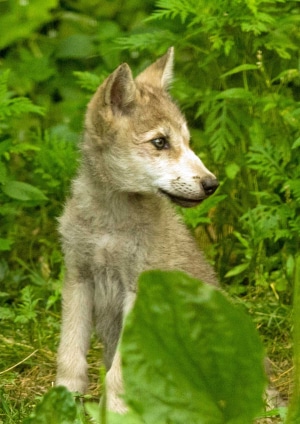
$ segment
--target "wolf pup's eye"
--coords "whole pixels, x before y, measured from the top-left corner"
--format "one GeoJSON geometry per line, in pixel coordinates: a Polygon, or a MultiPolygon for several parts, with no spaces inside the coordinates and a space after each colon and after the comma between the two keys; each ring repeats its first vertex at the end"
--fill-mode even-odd
{"type": "Polygon", "coordinates": [[[158,150],[168,149],[170,147],[168,141],[163,137],[159,137],[161,138],[158,138],[151,140],[151,142],[156,148],[158,150]]]}

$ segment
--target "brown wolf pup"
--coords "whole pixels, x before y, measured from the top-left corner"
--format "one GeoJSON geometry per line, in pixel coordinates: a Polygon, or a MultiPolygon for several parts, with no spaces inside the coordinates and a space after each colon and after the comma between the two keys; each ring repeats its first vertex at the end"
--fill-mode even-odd
{"type": "Polygon", "coordinates": [[[119,66],[99,87],[89,104],[86,115],[84,140],[81,146],[82,160],[77,176],[73,182],[71,198],[67,202],[60,224],[66,267],[66,279],[63,291],[63,313],[61,339],[58,354],[58,368],[56,384],[65,386],[72,391],[85,392],[88,384],[86,356],[93,324],[104,346],[105,364],[108,370],[106,380],[108,408],[117,412],[125,412],[126,408],[119,396],[122,392],[122,383],[119,354],[117,348],[124,318],[133,305],[136,296],[138,275],[143,271],[151,269],[171,270],[178,269],[186,272],[211,284],[217,284],[214,273],[197,247],[195,242],[175,212],[172,203],[187,207],[197,205],[214,192],[218,185],[217,179],[189,148],[189,133],[185,119],[168,94],[167,89],[172,78],[173,47],[166,54],[151,65],[134,80],[126,62],[119,66]]]}

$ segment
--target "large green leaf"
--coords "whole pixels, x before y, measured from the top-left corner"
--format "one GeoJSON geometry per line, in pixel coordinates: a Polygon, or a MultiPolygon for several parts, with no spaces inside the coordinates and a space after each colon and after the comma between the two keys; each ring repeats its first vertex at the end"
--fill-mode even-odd
{"type": "Polygon", "coordinates": [[[161,423],[246,424],[251,422],[262,406],[262,397],[265,380],[263,365],[263,348],[251,320],[245,313],[235,306],[219,291],[180,272],[166,272],[155,271],[142,274],[139,283],[139,294],[133,311],[129,314],[125,327],[121,348],[123,360],[123,371],[127,403],[142,416],[147,424],[161,423]]]}

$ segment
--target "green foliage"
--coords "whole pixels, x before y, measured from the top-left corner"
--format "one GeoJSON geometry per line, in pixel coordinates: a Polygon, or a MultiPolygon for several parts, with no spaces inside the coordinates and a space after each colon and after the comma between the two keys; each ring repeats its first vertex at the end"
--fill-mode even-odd
{"type": "Polygon", "coordinates": [[[17,315],[15,319],[16,324],[17,323],[28,323],[32,321],[36,321],[37,315],[36,308],[37,302],[38,304],[39,299],[34,299],[33,296],[33,291],[31,287],[30,286],[26,286],[22,291],[21,297],[22,301],[20,305],[18,306],[17,315]]]}
{"type": "Polygon", "coordinates": [[[59,1],[55,0],[51,0],[46,3],[42,3],[38,0],[34,0],[29,2],[24,1],[22,2],[16,2],[12,1],[6,2],[1,5],[1,16],[0,20],[1,36],[0,48],[2,49],[8,46],[13,42],[22,37],[28,37],[37,28],[51,19],[50,10],[56,7],[59,1]]]}
{"type": "Polygon", "coordinates": [[[0,108],[0,120],[1,124],[0,129],[0,134],[2,134],[8,126],[7,119],[27,112],[33,112],[41,114],[43,111],[43,109],[35,105],[27,98],[23,97],[11,98],[11,93],[8,92],[7,84],[8,80],[9,72],[5,70],[0,77],[0,101],[1,99],[0,108]]]}
{"type": "MultiPolygon", "coordinates": [[[[12,132],[11,127],[13,126],[15,117],[30,113],[43,114],[42,108],[34,105],[28,98],[22,97],[13,98],[7,87],[7,82],[9,73],[6,70],[0,77],[0,201],[2,205],[0,212],[3,220],[10,222],[12,216],[17,215],[17,205],[16,201],[22,202],[22,204],[35,205],[44,201],[47,199],[43,192],[36,187],[30,184],[21,181],[17,181],[11,171],[10,161],[14,155],[25,154],[29,151],[33,151],[37,148],[30,143],[21,141],[16,144],[12,138],[12,132]]],[[[6,251],[10,250],[13,240],[5,230],[5,224],[2,223],[0,245],[0,251],[6,251]]]]}
{"type": "MultiPolygon", "coordinates": [[[[56,222],[77,166],[77,144],[81,136],[85,108],[90,95],[101,81],[120,63],[127,60],[136,74],[171,46],[175,46],[175,79],[172,93],[184,110],[191,129],[193,147],[210,170],[216,174],[222,183],[217,193],[197,208],[183,211],[184,219],[204,244],[221,280],[232,295],[243,295],[243,301],[268,344],[276,344],[276,351],[289,358],[290,308],[300,233],[300,146],[299,113],[300,109],[299,40],[300,5],[298,1],[276,0],[215,1],[181,0],[148,0],[143,2],[115,0],[74,0],[44,2],[40,0],[16,2],[9,0],[0,3],[0,216],[1,222],[0,245],[0,318],[5,348],[1,351],[0,362],[3,369],[27,356],[31,348],[50,346],[54,351],[59,329],[59,315],[60,286],[63,275],[56,222]],[[11,348],[11,339],[18,348],[17,352],[11,348]]],[[[11,400],[4,383],[0,402],[6,409],[0,416],[10,423],[21,422],[28,404],[11,400]]],[[[5,382],[17,381],[22,369],[8,373],[5,382]]],[[[124,417],[127,422],[140,422],[136,415],[124,417]]]]}

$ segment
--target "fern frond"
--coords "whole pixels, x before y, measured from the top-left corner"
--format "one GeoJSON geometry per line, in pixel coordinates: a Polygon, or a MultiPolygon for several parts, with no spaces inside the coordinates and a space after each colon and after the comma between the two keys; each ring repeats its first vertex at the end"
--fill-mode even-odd
{"type": "Polygon", "coordinates": [[[151,49],[151,50],[159,48],[160,50],[163,46],[164,51],[166,46],[170,47],[169,46],[174,44],[177,38],[175,34],[168,30],[163,30],[153,29],[148,32],[138,34],[134,34],[128,37],[121,37],[116,39],[115,43],[124,48],[131,50],[137,50],[142,51],[147,49],[151,49]]]}
{"type": "Polygon", "coordinates": [[[252,32],[256,35],[258,35],[269,30],[269,25],[274,25],[275,21],[273,17],[269,14],[267,14],[262,12],[258,12],[251,16],[250,14],[249,18],[244,21],[241,25],[242,30],[246,32],[252,32]]]}
{"type": "Polygon", "coordinates": [[[90,92],[95,92],[98,87],[105,78],[106,78],[107,74],[103,74],[100,76],[93,74],[89,72],[84,72],[76,71],[78,72],[74,72],[74,74],[77,78],[78,80],[78,84],[79,84],[81,88],[85,89],[90,92]]]}
{"type": "Polygon", "coordinates": [[[30,113],[35,113],[40,115],[44,115],[44,108],[33,104],[31,100],[25,97],[19,97],[11,99],[7,99],[0,102],[0,121],[13,116],[17,116],[22,114],[32,112],[30,113]]]}
{"type": "Polygon", "coordinates": [[[297,217],[293,220],[290,222],[290,227],[292,231],[296,234],[299,239],[300,237],[300,216],[297,217]]]}
{"type": "Polygon", "coordinates": [[[179,16],[182,23],[186,22],[188,16],[198,14],[197,12],[199,8],[199,0],[159,0],[155,3],[158,10],[154,11],[152,15],[148,20],[167,19],[173,19],[179,16]]]}
{"type": "Polygon", "coordinates": [[[7,70],[0,74],[0,102],[1,104],[2,100],[6,98],[7,96],[8,91],[7,89],[7,85],[9,73],[11,71],[7,70]]]}
{"type": "MultiPolygon", "coordinates": [[[[287,184],[288,185],[290,189],[292,194],[297,202],[299,203],[299,208],[300,206],[300,176],[299,174],[297,179],[293,179],[288,181],[287,184]]],[[[299,170],[298,173],[300,174],[299,170]]]]}
{"type": "Polygon", "coordinates": [[[13,116],[17,116],[21,114],[30,112],[35,113],[42,115],[45,113],[43,108],[33,104],[29,98],[23,97],[19,97],[11,98],[11,93],[9,93],[7,86],[8,82],[9,70],[7,70],[0,75],[0,121],[8,118],[13,116]]]}
{"type": "Polygon", "coordinates": [[[244,135],[242,130],[243,124],[240,119],[240,113],[242,108],[232,102],[232,105],[227,99],[212,103],[211,111],[208,115],[206,123],[206,131],[210,136],[210,143],[215,159],[217,160],[227,151],[233,146],[237,144],[238,140],[243,139],[244,135]]]}
{"type": "Polygon", "coordinates": [[[250,168],[255,170],[268,179],[271,185],[277,183],[286,181],[286,173],[284,167],[285,166],[281,166],[282,161],[279,152],[274,149],[272,145],[268,142],[266,146],[259,145],[252,147],[250,152],[248,155],[248,163],[250,168]]]}

